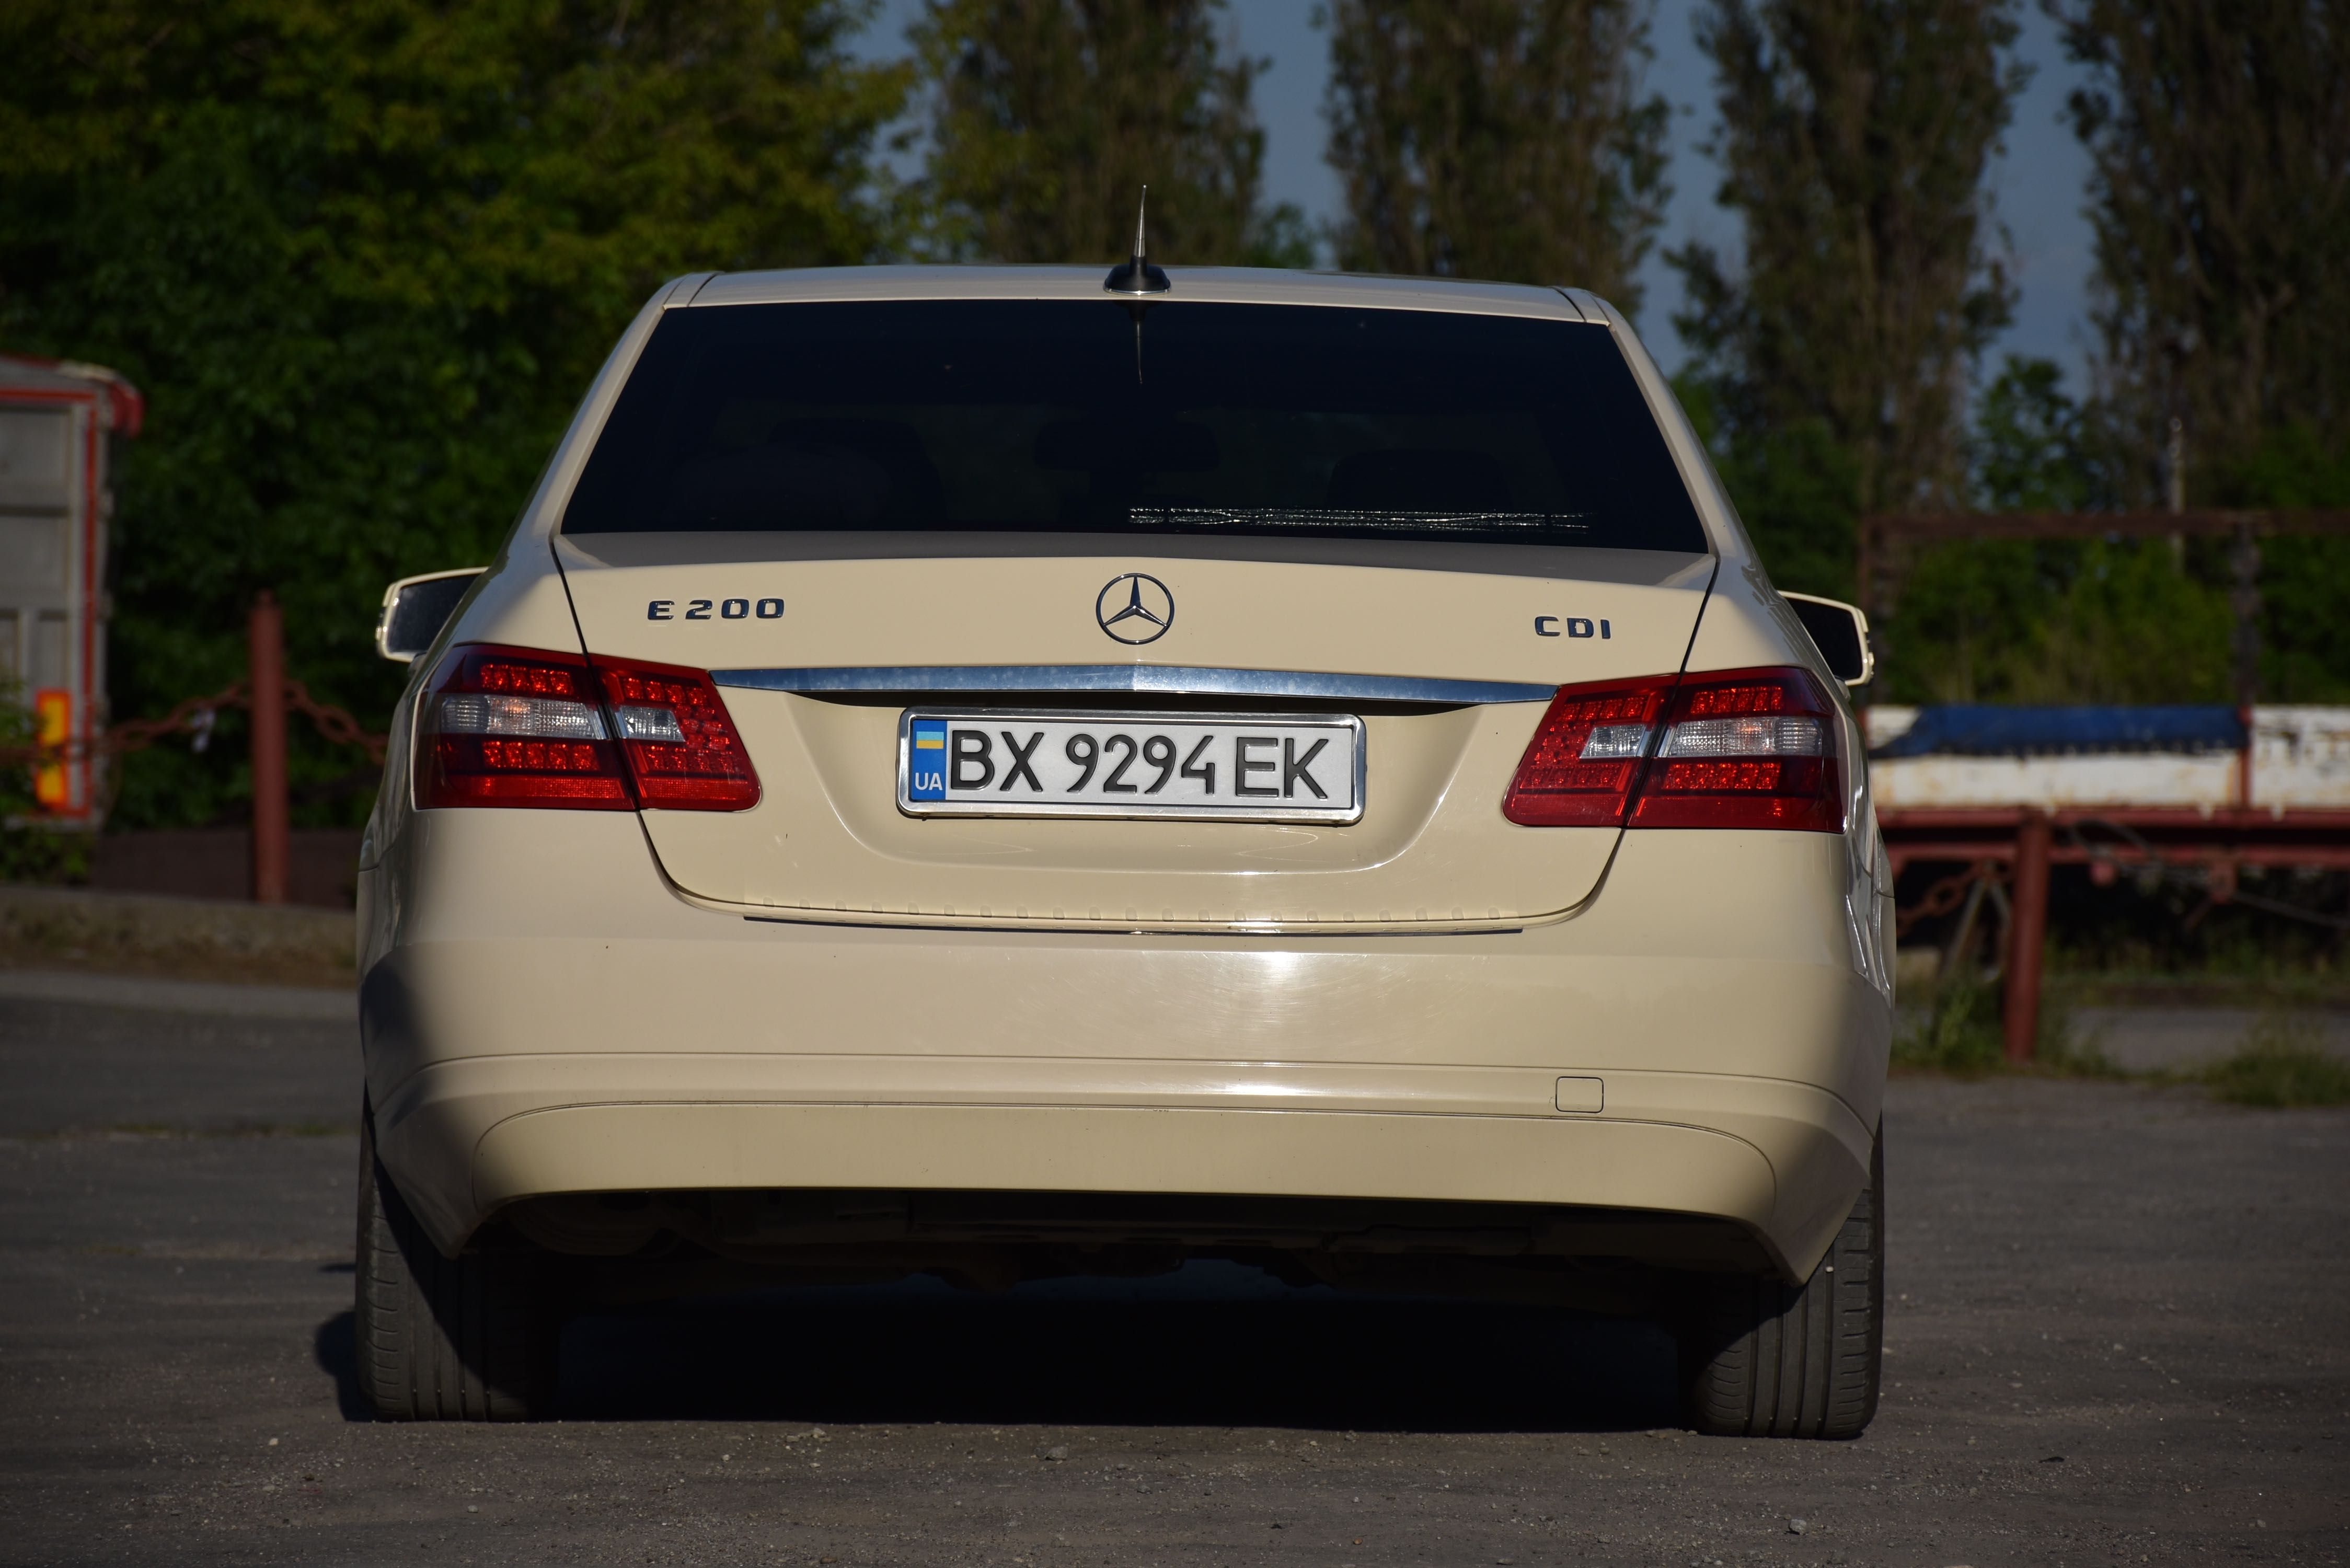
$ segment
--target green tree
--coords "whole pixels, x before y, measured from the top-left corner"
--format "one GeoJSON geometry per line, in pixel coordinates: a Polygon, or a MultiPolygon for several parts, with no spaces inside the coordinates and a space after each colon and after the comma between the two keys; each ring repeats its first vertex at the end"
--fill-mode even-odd
{"type": "Polygon", "coordinates": [[[2082,408],[2062,389],[2063,369],[2052,360],[2008,355],[1999,376],[1978,400],[1970,452],[1974,504],[1985,512],[2074,512],[2109,509],[2114,504],[2111,477],[2082,408]]]}
{"type": "Polygon", "coordinates": [[[1852,598],[1857,479],[1853,454],[1822,418],[1804,418],[1772,429],[1731,424],[1724,418],[1722,386],[1700,367],[1687,367],[1674,378],[1674,388],[1705,443],[1776,584],[1782,588],[1852,598]]]}
{"type": "MultiPolygon", "coordinates": [[[[905,72],[851,66],[840,47],[858,11],[815,0],[18,0],[0,16],[0,345],[113,364],[150,394],[148,433],[128,448],[117,524],[112,699],[118,715],[150,713],[242,674],[244,608],[263,586],[286,603],[291,671],[319,695],[380,723],[400,682],[368,646],[377,599],[392,576],[487,560],[619,327],[662,277],[695,268],[858,261],[885,241],[866,193],[873,134],[902,104],[905,72]]],[[[196,756],[168,745],[130,759],[119,821],[189,823],[232,811],[246,789],[239,744],[196,756]]],[[[296,728],[296,784],[307,820],[348,818],[367,794],[368,774],[296,728]]]]}
{"type": "MultiPolygon", "coordinates": [[[[1896,613],[1886,624],[1886,695],[1897,701],[2060,702],[2165,702],[2228,699],[2230,614],[2222,553],[2200,547],[2182,561],[2166,542],[1985,540],[1946,545],[1915,563],[1896,613]]],[[[2083,409],[2063,390],[2061,369],[2051,361],[2011,357],[1978,400],[1970,448],[1973,504],[1985,511],[2095,511],[2114,504],[2113,475],[2083,409]]]]}
{"type": "MultiPolygon", "coordinates": [[[[2007,318],[2012,289],[1993,254],[1983,179],[2024,74],[2002,57],[2015,33],[2012,0],[1712,0],[1699,20],[1699,42],[1716,67],[1721,129],[1711,149],[1726,169],[1719,200],[1743,219],[1742,268],[1698,242],[1668,254],[1687,283],[1689,306],[1674,322],[1696,351],[1697,377],[1714,388],[1725,472],[1769,562],[1851,560],[1853,519],[1862,512],[1951,504],[1963,491],[1965,396],[1981,349],[2007,318]],[[1794,489],[1814,499],[1809,510],[1778,512],[1770,488],[1738,490],[1739,472],[1811,476],[1794,489]],[[1822,492],[1837,476],[1850,486],[1831,506],[1822,492]]],[[[1850,591],[1849,565],[1831,582],[1802,576],[1810,587],[1850,591]]]]}
{"type": "Polygon", "coordinates": [[[2165,543],[2001,540],[1953,544],[1930,552],[1911,571],[1897,616],[1885,625],[1884,700],[1903,701],[2112,702],[2225,702],[2230,699],[2230,612],[2226,591],[2201,571],[2180,571],[2165,543]]]}
{"type": "Polygon", "coordinates": [[[916,193],[931,248],[947,256],[1030,263],[1106,263],[1128,254],[1140,188],[1149,186],[1149,243],[1155,258],[1195,265],[1304,265],[1302,227],[1294,208],[1262,209],[1263,137],[1252,107],[1252,87],[1267,62],[1230,54],[1218,36],[1222,0],[931,0],[912,36],[931,105],[925,176],[916,193]]]}
{"type": "MultiPolygon", "coordinates": [[[[2071,120],[2093,154],[2089,212],[2095,228],[2099,395],[2092,410],[2114,448],[2132,457],[2119,471],[2128,501],[2147,504],[2162,494],[2168,421],[2182,421],[2190,503],[2245,506],[2350,506],[2350,271],[2340,261],[2350,250],[2350,5],[2342,0],[2240,0],[2216,6],[2188,0],[2055,0],[2069,51],[2091,74],[2070,101],[2071,120]]],[[[2261,690],[2271,701],[2350,701],[2350,540],[2287,536],[2263,542],[2261,690]]]]}
{"type": "Polygon", "coordinates": [[[1341,265],[1383,272],[1586,286],[1630,313],[1641,304],[1635,275],[1662,215],[1669,107],[1660,96],[1640,96],[1640,73],[1648,57],[1647,9],[1636,0],[1333,0],[1328,14],[1333,35],[1329,161],[1344,179],[1347,209],[1336,238],[1341,265]]]}
{"type": "Polygon", "coordinates": [[[2052,0],[2073,58],[2088,67],[2090,82],[2070,99],[2070,118],[2093,156],[2089,212],[2096,235],[2101,410],[2130,453],[2131,500],[2150,503],[2164,490],[2161,458],[2171,417],[2184,420],[2190,495],[2219,504],[2285,504],[2286,496],[2329,493],[2344,505],[2342,453],[2350,449],[2350,272],[2340,262],[2350,247],[2350,4],[2338,0],[2052,0]]]}

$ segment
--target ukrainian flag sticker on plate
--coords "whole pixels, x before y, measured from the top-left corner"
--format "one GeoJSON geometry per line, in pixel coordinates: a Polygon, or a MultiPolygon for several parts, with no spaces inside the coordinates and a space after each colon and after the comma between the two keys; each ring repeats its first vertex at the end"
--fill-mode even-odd
{"type": "Polygon", "coordinates": [[[947,722],[943,719],[918,718],[911,721],[907,776],[909,797],[914,801],[942,801],[946,795],[947,722]]]}

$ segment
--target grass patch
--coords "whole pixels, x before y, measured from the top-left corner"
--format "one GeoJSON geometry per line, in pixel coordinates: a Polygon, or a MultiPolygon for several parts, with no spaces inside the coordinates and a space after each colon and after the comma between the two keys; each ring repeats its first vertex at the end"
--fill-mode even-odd
{"type": "Polygon", "coordinates": [[[2085,1036],[2074,1024],[2073,1005],[2080,1001],[2080,987],[2053,985],[2043,992],[2034,1059],[2012,1067],[2005,1059],[2000,987],[1964,978],[1950,978],[1936,985],[1915,1024],[1896,1033],[1890,1057],[1895,1067],[1973,1078],[2011,1071],[2040,1075],[2171,1085],[2199,1084],[2222,1101],[2265,1109],[2350,1105],[2350,1063],[2324,1048],[2318,1023],[2294,1006],[2295,997],[2278,998],[2254,1020],[2236,1054],[2200,1069],[2135,1071],[2111,1059],[2096,1032],[2085,1036]]]}
{"type": "Polygon", "coordinates": [[[2350,1104],[2350,1064],[2325,1051],[2318,1042],[2318,1030],[2309,1018],[2275,1010],[2258,1018],[2248,1031],[2245,1043],[2235,1055],[2208,1066],[2200,1076],[2217,1097],[2236,1104],[2266,1109],[2350,1104]]]}
{"type": "Polygon", "coordinates": [[[2147,1076],[2115,1061],[2105,1050],[2101,1039],[2095,1035],[2085,1038],[2079,1036],[2062,1017],[2053,1031],[2044,1018],[2034,1066],[2054,1075],[2117,1081],[2140,1079],[2147,1076]]]}
{"type": "Polygon", "coordinates": [[[2272,973],[2240,973],[2197,971],[2165,972],[2139,971],[2073,971],[2052,966],[2049,983],[2062,986],[2081,1005],[2160,1008],[2174,1006],[2283,1007],[2289,1009],[2323,1009],[2350,1006],[2350,986],[2340,972],[2281,970],[2272,973]]]}
{"type": "Polygon", "coordinates": [[[1929,1009],[1921,1023],[1894,1038],[1891,1055],[1895,1065],[1973,1076],[1995,1071],[2003,1064],[2003,1039],[1996,989],[1953,976],[1936,986],[1929,1009]]]}
{"type": "Polygon", "coordinates": [[[2120,1080],[2140,1077],[2109,1057],[2099,1037],[2083,1037],[2074,1024],[2072,1003],[2059,989],[2052,986],[2043,992],[2033,1060],[2012,1067],[2005,1059],[2002,992],[1998,986],[1970,980],[1945,980],[1934,989],[1925,1016],[1917,1025],[1896,1035],[1890,1058],[1896,1066],[1972,1077],[2010,1070],[2049,1075],[2120,1080]]]}
{"type": "MultiPolygon", "coordinates": [[[[0,881],[63,886],[86,885],[90,876],[94,835],[87,832],[68,832],[30,826],[0,824],[0,881]]],[[[0,809],[16,805],[0,791],[0,809]]]]}

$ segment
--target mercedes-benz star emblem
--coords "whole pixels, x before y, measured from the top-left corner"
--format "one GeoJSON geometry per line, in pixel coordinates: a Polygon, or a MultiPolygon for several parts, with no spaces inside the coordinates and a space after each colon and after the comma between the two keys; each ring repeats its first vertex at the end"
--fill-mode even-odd
{"type": "Polygon", "coordinates": [[[1097,618],[1103,630],[1113,639],[1131,646],[1154,642],[1170,628],[1175,613],[1171,592],[1158,578],[1139,573],[1128,573],[1112,579],[1097,597],[1097,618]]]}

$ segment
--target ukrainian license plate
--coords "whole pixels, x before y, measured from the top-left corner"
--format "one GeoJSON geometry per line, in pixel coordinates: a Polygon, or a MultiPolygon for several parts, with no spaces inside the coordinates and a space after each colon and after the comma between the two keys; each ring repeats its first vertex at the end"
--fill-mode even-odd
{"type": "Polygon", "coordinates": [[[1362,815],[1366,763],[1363,723],[1357,716],[1051,711],[911,709],[901,716],[897,786],[899,808],[910,815],[1166,817],[1284,822],[1355,822],[1362,815]]]}

